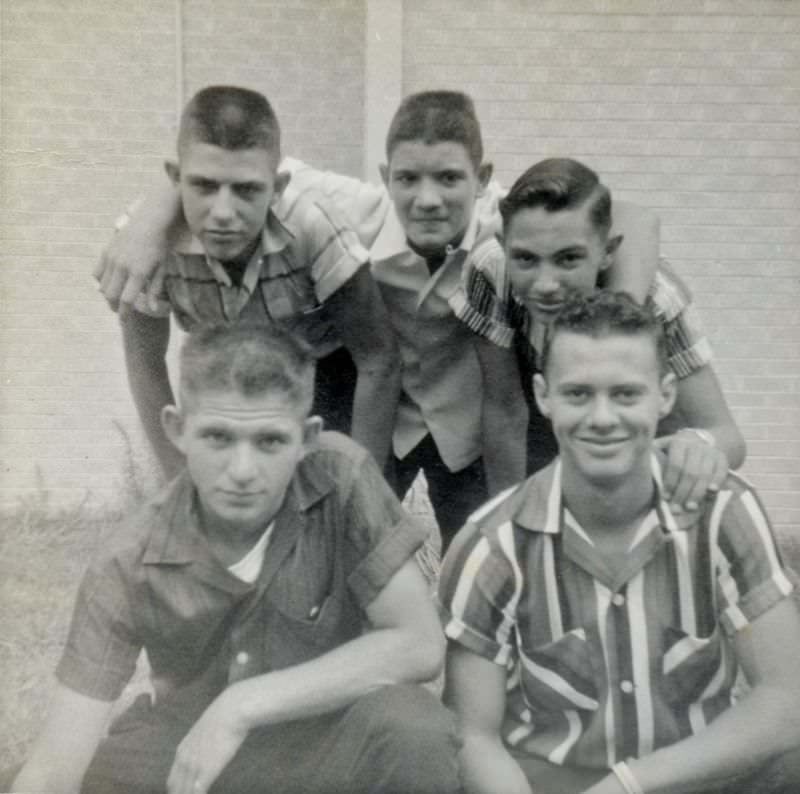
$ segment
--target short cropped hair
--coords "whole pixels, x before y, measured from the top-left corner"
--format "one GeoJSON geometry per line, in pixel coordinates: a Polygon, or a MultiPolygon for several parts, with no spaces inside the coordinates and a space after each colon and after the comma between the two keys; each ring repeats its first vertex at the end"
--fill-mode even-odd
{"type": "Polygon", "coordinates": [[[539,363],[542,372],[546,374],[553,343],[560,333],[567,332],[599,339],[615,335],[644,336],[652,338],[661,376],[669,371],[663,325],[656,316],[650,299],[643,305],[638,304],[629,293],[597,289],[586,295],[576,290],[570,293],[561,309],[549,325],[539,363]]]}
{"type": "Polygon", "coordinates": [[[601,183],[596,172],[578,161],[568,158],[549,158],[538,162],[525,171],[514,183],[507,195],[500,201],[499,208],[503,221],[503,225],[506,229],[514,215],[522,209],[543,207],[547,212],[556,212],[579,207],[591,200],[590,219],[594,227],[604,235],[608,234],[612,224],[611,195],[607,187],[601,183]]]}
{"type": "Polygon", "coordinates": [[[229,150],[262,148],[280,160],[280,127],[276,114],[266,97],[256,91],[234,86],[209,86],[196,93],[189,101],[182,114],[178,134],[178,154],[190,142],[208,143],[229,150]]]}
{"type": "Polygon", "coordinates": [[[476,171],[483,161],[483,148],[481,131],[472,99],[463,92],[448,90],[433,90],[411,94],[404,99],[395,113],[389,128],[386,141],[386,155],[389,163],[394,150],[400,142],[419,141],[429,144],[444,142],[454,142],[463,144],[476,171]]]}
{"type": "Polygon", "coordinates": [[[307,344],[280,328],[243,325],[207,329],[188,335],[180,353],[180,391],[182,403],[191,402],[192,396],[201,393],[233,390],[246,398],[276,394],[283,394],[306,417],[310,412],[314,389],[315,361],[307,344]]]}

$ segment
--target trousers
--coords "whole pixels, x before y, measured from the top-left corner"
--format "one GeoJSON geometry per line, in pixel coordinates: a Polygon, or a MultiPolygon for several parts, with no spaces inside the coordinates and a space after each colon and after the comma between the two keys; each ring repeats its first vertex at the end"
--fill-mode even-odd
{"type": "MultiPolygon", "coordinates": [[[[397,794],[446,794],[460,791],[457,756],[459,746],[452,716],[429,691],[414,685],[386,686],[356,701],[345,710],[318,717],[269,726],[252,731],[210,789],[211,794],[397,794]]],[[[204,710],[206,701],[188,702],[180,694],[153,705],[143,696],[113,725],[108,737],[102,742],[85,775],[81,791],[86,794],[162,794],[180,741],[204,710]]]]}

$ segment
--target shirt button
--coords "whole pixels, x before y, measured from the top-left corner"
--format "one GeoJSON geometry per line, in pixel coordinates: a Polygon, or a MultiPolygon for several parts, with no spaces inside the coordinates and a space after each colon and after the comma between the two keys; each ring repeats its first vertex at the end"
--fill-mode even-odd
{"type": "Polygon", "coordinates": [[[617,593],[612,596],[611,602],[616,606],[622,606],[625,602],[625,597],[621,593],[617,593]]]}
{"type": "Polygon", "coordinates": [[[243,666],[247,664],[250,658],[249,654],[244,651],[241,651],[236,655],[235,660],[238,664],[243,666]]]}
{"type": "Polygon", "coordinates": [[[634,686],[632,682],[628,680],[623,680],[620,684],[620,688],[624,694],[628,694],[632,693],[634,689],[634,686]]]}

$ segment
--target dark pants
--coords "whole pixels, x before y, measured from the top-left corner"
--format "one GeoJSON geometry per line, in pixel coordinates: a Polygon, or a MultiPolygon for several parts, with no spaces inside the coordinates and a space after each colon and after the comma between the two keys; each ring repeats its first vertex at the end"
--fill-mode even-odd
{"type": "Polygon", "coordinates": [[[455,534],[464,524],[468,516],[488,499],[488,495],[483,466],[483,462],[480,458],[459,471],[451,472],[442,460],[432,436],[428,434],[408,455],[401,459],[394,457],[389,478],[399,499],[403,498],[420,470],[424,473],[428,487],[428,494],[442,538],[442,554],[446,550],[455,534]]]}
{"type": "Polygon", "coordinates": [[[334,430],[350,436],[351,429],[354,393],[357,379],[357,369],[348,351],[342,347],[317,361],[312,414],[321,416],[324,422],[324,430],[334,430]]]}
{"type": "MultiPolygon", "coordinates": [[[[211,788],[211,794],[380,794],[410,793],[443,794],[459,791],[457,758],[458,746],[452,716],[431,693],[417,686],[386,686],[364,697],[345,710],[332,714],[253,730],[211,788]]],[[[163,794],[178,744],[202,712],[207,701],[176,696],[152,706],[142,698],[114,724],[108,738],[102,742],[84,778],[82,794],[163,794]]]]}
{"type": "MultiPolygon", "coordinates": [[[[734,777],[722,784],[681,790],[695,794],[798,794],[800,790],[800,749],[776,759],[756,771],[734,777]]],[[[522,769],[536,794],[579,794],[608,775],[609,771],[564,767],[555,765],[543,760],[512,751],[512,755],[522,769]]]]}

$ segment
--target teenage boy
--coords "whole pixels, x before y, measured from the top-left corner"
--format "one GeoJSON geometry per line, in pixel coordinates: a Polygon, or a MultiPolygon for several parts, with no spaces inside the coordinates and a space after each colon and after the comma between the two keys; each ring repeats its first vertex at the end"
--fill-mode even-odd
{"type": "Polygon", "coordinates": [[[52,711],[12,789],[19,791],[197,794],[250,792],[457,792],[456,738],[450,713],[418,683],[437,675],[445,644],[426,585],[413,555],[428,534],[403,511],[370,455],[341,434],[321,433],[319,417],[308,417],[313,395],[314,362],[305,345],[281,329],[239,326],[189,334],[181,355],[179,402],[162,410],[165,433],[185,457],[187,469],[104,544],[81,584],[65,650],[57,670],[58,684],[52,711]],[[137,700],[102,739],[110,708],[132,673],[141,648],[147,650],[156,697],[137,700]]]}
{"type": "MultiPolygon", "coordinates": [[[[373,186],[348,177],[316,171],[297,161],[286,160],[282,166],[292,172],[292,183],[299,191],[321,191],[342,212],[368,248],[373,270],[399,344],[402,361],[402,391],[393,434],[392,479],[397,493],[403,496],[420,470],[424,472],[444,546],[486,495],[503,488],[524,477],[524,449],[517,443],[527,423],[515,356],[475,333],[477,318],[465,299],[465,270],[480,248],[482,258],[502,261],[503,251],[494,238],[501,224],[496,205],[503,192],[491,178],[492,165],[485,163],[480,127],[471,98],[457,91],[426,91],[404,98],[391,123],[386,142],[387,164],[381,167],[384,186],[373,186]]],[[[131,300],[144,283],[174,213],[174,200],[165,194],[146,206],[134,229],[114,240],[96,274],[109,301],[131,300]]],[[[657,260],[657,223],[643,210],[628,206],[621,225],[628,241],[621,250],[613,273],[621,285],[644,298],[657,260]]]]}
{"type": "MultiPolygon", "coordinates": [[[[536,408],[531,385],[550,320],[560,308],[570,290],[589,292],[597,286],[607,286],[606,278],[621,244],[621,236],[612,232],[612,205],[610,192],[591,169],[573,159],[553,158],[537,163],[520,176],[500,204],[503,226],[502,239],[505,255],[501,260],[476,256],[469,264],[467,296],[472,312],[481,319],[477,326],[498,346],[518,349],[523,386],[530,409],[527,442],[528,474],[537,470],[554,458],[558,448],[549,423],[536,408]]],[[[745,443],[731,415],[711,363],[711,349],[698,320],[689,291],[665,262],[660,263],[648,292],[659,321],[663,322],[670,368],[678,380],[675,409],[660,427],[660,446],[666,450],[665,491],[675,506],[693,507],[710,487],[718,487],[730,468],[739,468],[745,456],[745,443]]]]}
{"type": "Polygon", "coordinates": [[[600,292],[570,299],[552,322],[535,379],[535,397],[543,414],[551,420],[561,455],[557,461],[475,513],[452,545],[443,565],[438,594],[449,639],[444,700],[457,713],[463,738],[462,765],[469,794],[639,794],[643,792],[790,793],[800,790],[800,679],[795,668],[800,654],[800,620],[768,521],[753,490],[733,473],[694,511],[675,515],[664,498],[659,457],[653,446],[658,421],[669,413],[677,395],[676,380],[667,363],[662,322],[622,293],[600,292]],[[736,704],[732,700],[738,664],[751,687],[736,704]]]}
{"type": "Polygon", "coordinates": [[[182,219],[159,271],[162,287],[152,302],[141,301],[122,328],[130,387],[145,430],[166,474],[172,477],[183,465],[179,454],[163,435],[159,419],[160,409],[173,401],[165,360],[170,334],[170,314],[190,333],[199,328],[247,322],[267,326],[277,324],[294,332],[310,344],[319,363],[314,406],[329,428],[349,432],[352,406],[352,435],[383,463],[388,453],[400,382],[396,345],[379,293],[367,267],[367,254],[354,233],[343,225],[320,197],[302,197],[287,187],[289,174],[277,171],[281,155],[279,123],[267,99],[256,92],[231,86],[214,86],[199,91],[186,106],[179,126],[176,161],[165,166],[181,200],[182,219]]]}

